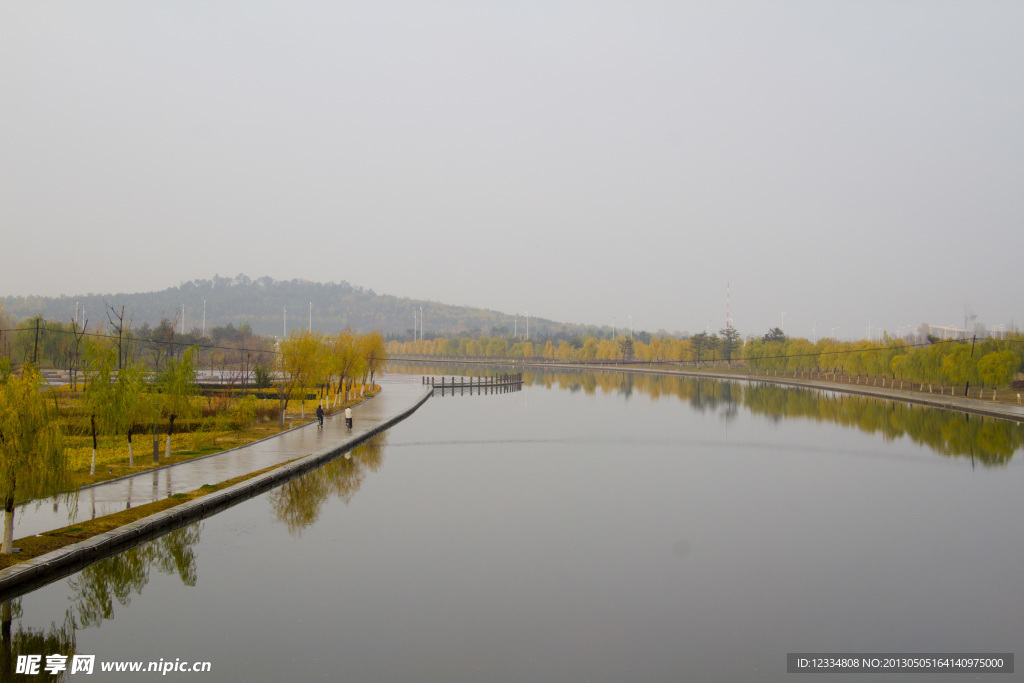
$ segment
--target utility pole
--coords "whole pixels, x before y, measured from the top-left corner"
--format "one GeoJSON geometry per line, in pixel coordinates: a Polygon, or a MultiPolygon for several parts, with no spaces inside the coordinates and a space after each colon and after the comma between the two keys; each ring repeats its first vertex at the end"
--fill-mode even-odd
{"type": "Polygon", "coordinates": [[[282,339],[285,339],[287,336],[287,325],[286,321],[287,317],[286,310],[286,304],[283,308],[283,330],[282,339]]]}
{"type": "Polygon", "coordinates": [[[202,336],[205,337],[205,330],[206,308],[206,300],[204,300],[203,302],[203,306],[202,329],[202,336]]]}
{"type": "MultiPolygon", "coordinates": [[[[970,358],[973,359],[974,348],[976,340],[976,333],[972,339],[972,342],[970,358]]],[[[969,388],[969,378],[965,384],[965,392],[964,394],[965,398],[968,394],[969,388]]]]}
{"type": "Polygon", "coordinates": [[[33,365],[37,366],[37,357],[39,336],[40,318],[37,317],[36,322],[35,341],[34,345],[33,358],[33,365]]]}

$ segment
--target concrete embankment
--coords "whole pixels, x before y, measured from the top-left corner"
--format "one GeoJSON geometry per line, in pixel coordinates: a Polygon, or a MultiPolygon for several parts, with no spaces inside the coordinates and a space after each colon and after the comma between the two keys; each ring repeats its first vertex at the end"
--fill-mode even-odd
{"type": "Polygon", "coordinates": [[[424,388],[397,412],[362,429],[358,429],[349,437],[292,462],[237,484],[72,545],[54,551],[0,571],[0,601],[15,597],[74,573],[92,563],[186,525],[210,516],[302,475],[341,455],[411,415],[433,394],[431,390],[424,388]]]}

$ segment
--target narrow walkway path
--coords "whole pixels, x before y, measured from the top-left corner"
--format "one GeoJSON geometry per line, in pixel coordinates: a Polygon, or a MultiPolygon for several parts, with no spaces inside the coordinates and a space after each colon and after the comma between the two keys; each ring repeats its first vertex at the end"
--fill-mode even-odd
{"type": "Polygon", "coordinates": [[[415,404],[430,389],[422,386],[420,376],[393,374],[384,376],[377,380],[383,389],[378,395],[352,408],[354,427],[350,431],[346,426],[343,412],[326,417],[322,430],[313,422],[258,442],[206,457],[184,462],[83,488],[79,493],[77,514],[72,514],[67,505],[54,499],[31,502],[16,511],[14,537],[19,538],[66,526],[165,498],[175,493],[195,490],[206,484],[214,484],[320,451],[330,446],[353,441],[415,404]]]}

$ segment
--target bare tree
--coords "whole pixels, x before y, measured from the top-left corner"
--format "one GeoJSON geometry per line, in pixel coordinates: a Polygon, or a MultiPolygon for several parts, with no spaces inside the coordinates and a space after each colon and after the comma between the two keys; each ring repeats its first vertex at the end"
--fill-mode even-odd
{"type": "Polygon", "coordinates": [[[119,311],[112,305],[106,302],[108,321],[113,331],[117,336],[118,361],[117,366],[119,370],[123,367],[123,363],[128,357],[128,337],[133,317],[129,317],[128,322],[125,324],[125,308],[123,304],[119,311]]]}
{"type": "Polygon", "coordinates": [[[74,347],[71,352],[73,355],[73,362],[70,368],[71,391],[77,391],[77,374],[80,362],[80,354],[81,346],[88,324],[88,319],[85,320],[82,329],[78,330],[76,321],[72,318],[71,328],[74,338],[74,347]]]}

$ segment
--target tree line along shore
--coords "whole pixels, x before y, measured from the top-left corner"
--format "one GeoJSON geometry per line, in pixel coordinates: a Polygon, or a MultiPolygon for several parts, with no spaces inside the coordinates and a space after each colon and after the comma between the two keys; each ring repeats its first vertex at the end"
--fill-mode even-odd
{"type": "Polygon", "coordinates": [[[929,338],[922,342],[887,337],[877,341],[840,341],[828,338],[812,342],[804,338],[787,337],[777,327],[762,337],[743,338],[732,328],[724,328],[720,334],[701,333],[685,338],[632,338],[626,335],[615,338],[584,337],[539,343],[495,337],[463,337],[387,342],[387,353],[392,357],[547,362],[648,364],[664,366],[731,366],[754,372],[793,374],[816,373],[824,378],[885,378],[941,391],[1022,388],[1018,383],[1024,368],[1024,335],[1015,332],[1000,338],[991,337],[950,340],[929,338]]]}
{"type": "MultiPolygon", "coordinates": [[[[1018,332],[957,339],[939,339],[926,333],[875,340],[841,341],[829,337],[818,340],[787,336],[778,327],[761,336],[743,336],[730,325],[718,331],[679,336],[649,334],[579,333],[567,338],[541,337],[526,338],[521,329],[492,328],[490,334],[464,332],[420,338],[383,340],[381,353],[402,356],[475,359],[580,362],[633,362],[661,364],[737,366],[755,372],[799,373],[810,372],[880,377],[939,387],[1009,388],[1024,370],[1024,335],[1018,332]]],[[[73,373],[81,365],[82,340],[95,334],[116,338],[120,360],[127,357],[156,371],[188,346],[198,346],[197,367],[211,372],[233,370],[246,376],[271,369],[279,339],[254,333],[248,323],[184,332],[175,320],[164,319],[155,327],[133,325],[124,307],[107,306],[101,331],[94,323],[91,334],[84,323],[43,320],[39,315],[14,324],[0,306],[0,357],[10,357],[14,364],[31,360],[39,367],[47,365],[73,373]]]]}

